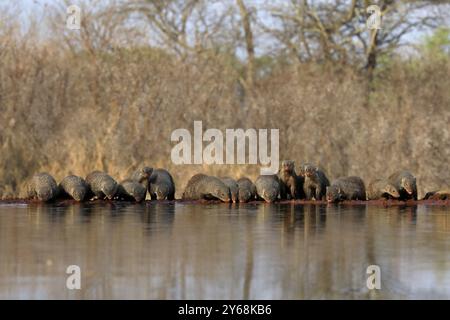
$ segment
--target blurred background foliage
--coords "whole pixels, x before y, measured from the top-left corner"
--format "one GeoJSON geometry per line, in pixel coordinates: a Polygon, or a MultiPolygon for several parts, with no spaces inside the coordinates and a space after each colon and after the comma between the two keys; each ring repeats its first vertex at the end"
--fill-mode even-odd
{"type": "Polygon", "coordinates": [[[235,177],[256,177],[260,167],[247,165],[172,165],[170,154],[173,144],[170,140],[171,132],[178,128],[193,129],[193,120],[202,120],[204,128],[280,128],[280,158],[300,162],[311,161],[323,167],[331,179],[344,175],[359,175],[368,182],[373,178],[385,177],[395,170],[406,168],[416,174],[421,195],[433,189],[450,187],[450,52],[449,1],[370,1],[382,9],[382,29],[375,32],[366,29],[368,1],[355,0],[327,1],[174,0],[98,1],[77,2],[82,10],[81,30],[65,29],[67,2],[33,2],[38,9],[27,13],[19,3],[1,2],[0,39],[0,198],[17,197],[25,181],[35,172],[48,171],[58,180],[69,174],[86,175],[93,170],[105,170],[119,180],[126,178],[137,167],[145,165],[167,168],[173,173],[180,194],[190,176],[198,172],[235,177]]]}

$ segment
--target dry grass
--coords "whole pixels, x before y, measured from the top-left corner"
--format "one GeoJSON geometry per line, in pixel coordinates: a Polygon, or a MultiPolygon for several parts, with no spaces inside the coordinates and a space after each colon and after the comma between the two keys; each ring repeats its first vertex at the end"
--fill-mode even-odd
{"type": "Polygon", "coordinates": [[[202,120],[204,128],[280,128],[280,157],[294,159],[298,163],[306,160],[320,164],[332,179],[342,175],[358,175],[367,181],[405,167],[417,175],[420,193],[449,185],[450,131],[450,61],[396,61],[379,75],[375,90],[368,100],[366,79],[350,67],[315,65],[305,65],[301,68],[286,66],[274,70],[271,75],[258,80],[253,92],[243,97],[238,89],[240,73],[227,55],[206,52],[186,59],[175,58],[158,49],[138,47],[111,50],[78,48],[74,50],[55,39],[40,41],[32,34],[21,34],[16,26],[0,32],[0,197],[17,196],[24,182],[35,172],[48,171],[58,180],[69,174],[85,175],[95,169],[105,170],[119,180],[125,178],[137,167],[144,165],[167,168],[174,174],[179,196],[189,177],[197,172],[238,177],[245,175],[255,178],[260,169],[255,166],[202,166],[194,165],[176,166],[171,163],[170,152],[174,144],[170,142],[171,131],[178,128],[193,129],[193,120],[202,120]]]}

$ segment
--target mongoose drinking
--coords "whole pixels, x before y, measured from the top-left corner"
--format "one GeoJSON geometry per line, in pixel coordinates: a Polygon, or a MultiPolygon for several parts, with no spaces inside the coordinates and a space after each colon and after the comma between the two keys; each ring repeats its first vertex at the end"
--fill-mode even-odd
{"type": "Polygon", "coordinates": [[[392,174],[388,179],[389,182],[396,187],[400,195],[399,200],[405,200],[412,199],[417,200],[417,191],[416,178],[409,172],[405,170],[401,170],[392,174]]]}
{"type": "Polygon", "coordinates": [[[261,198],[267,202],[274,202],[279,197],[280,191],[280,184],[279,179],[277,175],[260,175],[255,182],[255,184],[257,191],[257,195],[261,198]]]}
{"type": "Polygon", "coordinates": [[[116,195],[118,198],[124,200],[140,202],[144,200],[146,196],[147,190],[144,185],[132,179],[127,179],[123,181],[122,181],[118,187],[118,189],[116,195]]]}
{"type": "Polygon", "coordinates": [[[396,187],[390,183],[386,180],[381,179],[377,179],[368,184],[367,190],[367,199],[370,200],[377,200],[383,198],[392,198],[396,199],[400,197],[400,195],[396,187]]]}
{"type": "Polygon", "coordinates": [[[60,195],[65,196],[69,196],[77,201],[83,201],[85,197],[88,192],[88,188],[87,184],[84,179],[78,176],[73,175],[69,175],[62,180],[59,185],[59,189],[60,195]]]}
{"type": "Polygon", "coordinates": [[[218,199],[224,202],[231,202],[231,197],[229,188],[219,179],[215,177],[202,174],[196,174],[189,180],[182,196],[182,199],[189,200],[199,200],[203,199],[210,200],[218,199]]]}
{"type": "Polygon", "coordinates": [[[304,178],[304,182],[303,187],[306,200],[312,200],[313,197],[316,200],[324,200],[326,193],[326,187],[330,185],[329,181],[324,172],[314,165],[307,163],[301,166],[301,174],[304,178]]]}
{"type": "Polygon", "coordinates": [[[112,200],[117,192],[118,186],[117,182],[110,176],[107,173],[99,171],[94,171],[87,176],[85,180],[90,190],[94,195],[94,199],[107,199],[112,200]]]}
{"type": "Polygon", "coordinates": [[[428,191],[423,199],[424,200],[430,199],[431,200],[450,200],[450,189],[448,190],[441,190],[429,192],[428,191]]]}
{"type": "Polygon", "coordinates": [[[229,177],[223,177],[221,178],[220,178],[225,184],[226,185],[229,187],[232,201],[234,203],[238,202],[238,195],[239,187],[236,181],[233,179],[229,177]]]}
{"type": "Polygon", "coordinates": [[[148,181],[153,171],[153,168],[146,166],[136,170],[132,175],[130,179],[131,179],[144,185],[147,190],[148,190],[148,181]]]}
{"type": "Polygon", "coordinates": [[[163,200],[165,199],[170,200],[174,200],[175,196],[175,185],[172,177],[168,171],[163,169],[155,169],[151,174],[148,181],[149,181],[148,189],[152,200],[163,200]]]}
{"type": "Polygon", "coordinates": [[[303,184],[304,180],[302,176],[297,176],[295,169],[295,162],[292,160],[284,160],[282,162],[281,169],[279,174],[280,184],[280,199],[298,199],[303,198],[303,184]]]}
{"type": "Polygon", "coordinates": [[[58,188],[57,184],[55,180],[52,176],[47,173],[40,173],[34,175],[28,183],[27,186],[27,197],[31,199],[36,199],[40,201],[50,201],[57,197],[58,193],[58,188]]]}
{"type": "Polygon", "coordinates": [[[347,200],[366,200],[366,192],[364,183],[362,179],[358,177],[354,176],[348,177],[342,177],[335,180],[331,185],[326,188],[326,198],[328,202],[335,202],[347,200]]]}
{"type": "Polygon", "coordinates": [[[253,200],[255,200],[257,193],[256,187],[250,179],[246,177],[243,177],[237,180],[238,188],[238,198],[239,202],[244,203],[253,200]]]}

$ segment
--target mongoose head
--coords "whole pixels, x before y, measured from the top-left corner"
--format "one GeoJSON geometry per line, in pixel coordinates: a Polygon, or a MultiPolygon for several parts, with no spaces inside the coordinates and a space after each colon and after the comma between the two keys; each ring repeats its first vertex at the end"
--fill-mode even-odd
{"type": "Polygon", "coordinates": [[[224,202],[230,202],[231,200],[229,188],[224,189],[222,188],[217,188],[214,193],[214,196],[224,202]]]}
{"type": "Polygon", "coordinates": [[[80,187],[75,187],[77,188],[73,188],[72,193],[72,197],[77,201],[81,201],[85,198],[86,192],[86,190],[85,189],[80,187]]]}
{"type": "Polygon", "coordinates": [[[138,170],[135,174],[138,181],[140,183],[149,179],[153,171],[153,168],[149,167],[146,166],[138,170]]]}
{"type": "Polygon", "coordinates": [[[104,181],[102,188],[102,191],[109,200],[112,200],[116,194],[118,189],[118,184],[112,179],[106,179],[108,180],[104,181]]]}
{"type": "Polygon", "coordinates": [[[53,189],[49,186],[42,186],[38,188],[37,187],[36,195],[37,193],[37,198],[41,201],[48,201],[50,200],[56,196],[53,189]]]}
{"type": "Polygon", "coordinates": [[[235,180],[229,177],[222,177],[220,178],[222,181],[228,187],[229,187],[231,199],[233,203],[235,203],[239,201],[238,192],[239,192],[238,188],[239,189],[238,185],[235,180]]]}
{"type": "Polygon", "coordinates": [[[135,200],[136,202],[140,202],[144,200],[145,200],[146,194],[146,189],[144,188],[140,188],[139,189],[140,185],[132,189],[132,191],[131,194],[135,200]]]}
{"type": "Polygon", "coordinates": [[[261,196],[266,202],[274,202],[277,198],[279,192],[277,188],[273,187],[269,187],[269,188],[264,189],[261,196]]]}
{"type": "Polygon", "coordinates": [[[302,166],[301,174],[306,177],[310,177],[314,176],[318,168],[314,165],[307,163],[302,166]]]}
{"type": "Polygon", "coordinates": [[[337,202],[343,200],[343,194],[341,189],[337,186],[327,186],[326,189],[326,196],[327,202],[337,202]]]}
{"type": "Polygon", "coordinates": [[[239,189],[238,194],[238,201],[242,203],[248,202],[251,198],[252,195],[250,191],[248,190],[239,189]]]}
{"type": "Polygon", "coordinates": [[[145,176],[150,177],[153,171],[153,168],[149,167],[145,166],[147,167],[143,167],[141,170],[142,175],[145,176]]]}
{"type": "Polygon", "coordinates": [[[403,177],[401,181],[401,185],[409,195],[413,194],[414,190],[414,187],[416,183],[416,179],[415,178],[411,178],[403,177]]]}
{"type": "Polygon", "coordinates": [[[282,161],[282,171],[286,173],[290,173],[290,174],[294,173],[295,169],[295,162],[292,160],[286,160],[282,161]]]}
{"type": "Polygon", "coordinates": [[[394,198],[399,198],[400,196],[400,195],[396,187],[391,184],[387,184],[382,190],[382,192],[388,194],[394,198]]]}

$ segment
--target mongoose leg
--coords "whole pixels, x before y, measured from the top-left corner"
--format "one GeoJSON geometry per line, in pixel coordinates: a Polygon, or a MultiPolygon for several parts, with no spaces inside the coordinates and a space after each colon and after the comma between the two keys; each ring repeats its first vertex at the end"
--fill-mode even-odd
{"type": "Polygon", "coordinates": [[[317,201],[322,200],[322,188],[323,187],[319,186],[315,189],[315,200],[317,201]]]}
{"type": "Polygon", "coordinates": [[[291,191],[290,189],[291,195],[291,199],[296,199],[298,198],[296,185],[294,183],[292,184],[291,185],[291,191]]]}
{"type": "Polygon", "coordinates": [[[305,196],[306,200],[312,200],[312,192],[311,188],[307,187],[309,188],[305,188],[304,193],[305,191],[305,196]]]}
{"type": "Polygon", "coordinates": [[[283,199],[287,199],[287,195],[286,186],[284,183],[281,183],[280,188],[280,198],[283,199]]]}

